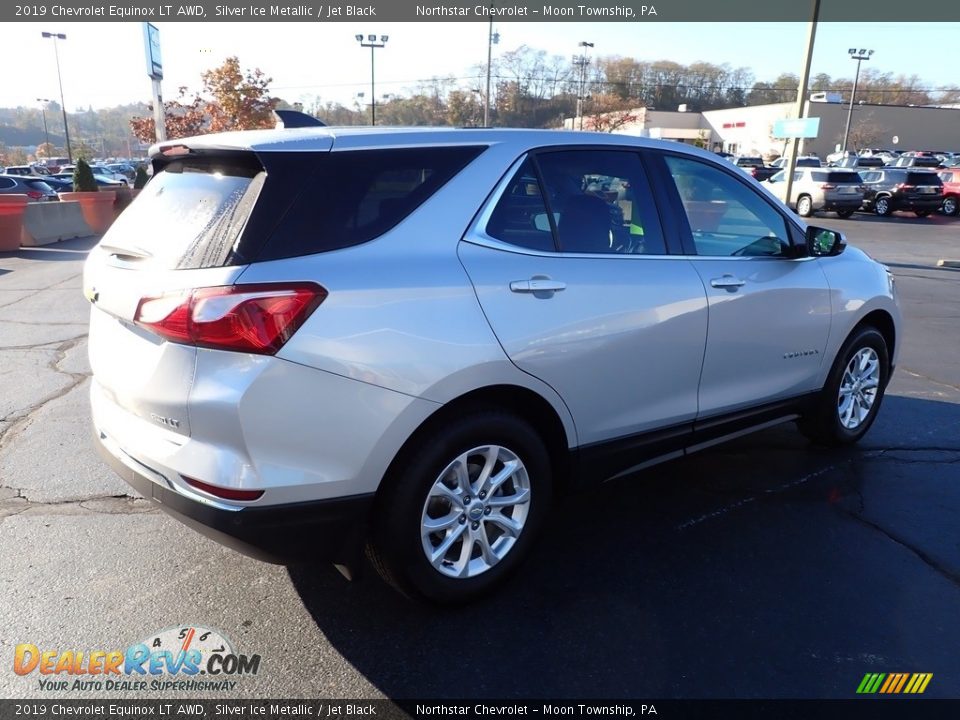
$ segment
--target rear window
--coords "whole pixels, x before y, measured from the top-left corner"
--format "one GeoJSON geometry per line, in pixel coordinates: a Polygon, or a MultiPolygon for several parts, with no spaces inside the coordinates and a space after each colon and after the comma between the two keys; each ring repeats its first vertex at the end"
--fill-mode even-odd
{"type": "Polygon", "coordinates": [[[858,184],[862,182],[861,176],[856,172],[848,172],[832,171],[827,174],[827,182],[834,183],[853,183],[858,184]]]}
{"type": "Polygon", "coordinates": [[[53,188],[44,181],[42,180],[28,180],[24,183],[33,189],[46,193],[53,193],[53,188]]]}
{"type": "Polygon", "coordinates": [[[942,185],[942,182],[936,174],[928,172],[911,172],[907,174],[906,183],[910,185],[942,185]]]}
{"type": "Polygon", "coordinates": [[[191,159],[169,162],[143,189],[138,199],[119,216],[104,239],[104,246],[111,251],[162,269],[211,267],[225,264],[248,218],[265,179],[265,173],[256,163],[221,159],[191,159]]]}
{"type": "Polygon", "coordinates": [[[258,261],[295,257],[354,246],[381,236],[407,217],[486,148],[479,146],[455,146],[333,152],[318,155],[317,166],[312,178],[307,178],[302,193],[272,234],[269,241],[255,256],[258,261]]]}

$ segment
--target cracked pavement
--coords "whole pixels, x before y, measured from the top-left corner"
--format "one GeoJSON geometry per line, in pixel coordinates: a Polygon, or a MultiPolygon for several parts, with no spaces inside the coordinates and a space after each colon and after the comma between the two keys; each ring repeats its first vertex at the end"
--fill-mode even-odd
{"type": "MultiPolygon", "coordinates": [[[[87,306],[80,293],[80,266],[92,241],[72,241],[0,258],[0,697],[78,696],[38,690],[37,677],[18,677],[10,670],[13,647],[26,641],[47,649],[122,649],[163,628],[190,624],[219,629],[242,652],[262,655],[261,673],[239,680],[240,697],[630,698],[647,697],[851,697],[866,672],[933,672],[926,697],[960,697],[960,531],[960,272],[934,269],[935,259],[955,253],[958,221],[933,216],[928,223],[860,216],[845,222],[830,216],[817,219],[894,268],[906,319],[901,358],[878,421],[860,446],[840,451],[813,447],[789,424],[610,483],[559,504],[524,571],[497,594],[468,608],[442,611],[411,605],[368,574],[348,584],[331,567],[276,567],[245,558],[178,524],[131,491],[98,460],[90,441],[86,347],[87,306]],[[464,643],[464,627],[481,629],[464,643]]],[[[119,691],[82,695],[122,697],[119,691]]]]}

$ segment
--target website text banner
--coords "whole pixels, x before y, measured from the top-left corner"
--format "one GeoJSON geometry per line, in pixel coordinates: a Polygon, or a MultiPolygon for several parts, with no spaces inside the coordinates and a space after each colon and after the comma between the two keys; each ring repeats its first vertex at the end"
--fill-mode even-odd
{"type": "MultiPolygon", "coordinates": [[[[386,22],[453,21],[540,22],[727,22],[732,23],[810,21],[814,1],[776,0],[659,0],[625,1],[583,0],[571,2],[511,2],[507,0],[487,0],[483,2],[418,2],[414,0],[375,0],[371,2],[264,2],[256,0],[201,0],[192,4],[180,4],[147,0],[122,2],[99,0],[41,0],[31,3],[0,3],[0,21],[100,21],[203,22],[226,21],[256,22],[271,21],[340,22],[375,21],[386,22]]],[[[825,22],[935,22],[960,21],[960,3],[953,1],[915,5],[896,0],[821,0],[819,20],[825,22]]],[[[904,30],[906,40],[910,31],[907,25],[904,30]]]]}
{"type": "Polygon", "coordinates": [[[657,718],[661,720],[712,720],[731,718],[739,720],[856,720],[955,720],[960,710],[960,700],[750,700],[536,700],[314,700],[223,699],[219,700],[147,699],[57,700],[49,697],[29,700],[0,700],[0,720],[50,720],[67,718],[112,719],[143,717],[175,719],[189,717],[216,720],[231,718],[273,720],[277,718],[310,718],[314,720],[357,720],[361,718],[433,720],[440,718],[515,718],[519,717],[616,718],[657,718]]]}

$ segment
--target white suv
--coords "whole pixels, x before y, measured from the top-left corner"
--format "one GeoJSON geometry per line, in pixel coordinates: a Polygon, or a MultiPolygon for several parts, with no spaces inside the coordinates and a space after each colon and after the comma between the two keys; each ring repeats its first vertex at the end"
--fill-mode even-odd
{"type": "Polygon", "coordinates": [[[769,190],[801,216],[806,217],[818,211],[834,211],[841,218],[850,218],[863,204],[865,189],[862,178],[856,171],[833,168],[821,168],[799,167],[794,172],[794,180],[791,190],[790,202],[786,203],[786,171],[782,170],[765,181],[769,190]]]}

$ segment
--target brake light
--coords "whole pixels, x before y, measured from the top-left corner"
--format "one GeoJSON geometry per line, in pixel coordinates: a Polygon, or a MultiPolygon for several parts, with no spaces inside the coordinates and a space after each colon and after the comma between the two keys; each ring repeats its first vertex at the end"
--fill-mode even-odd
{"type": "Polygon", "coordinates": [[[222,499],[240,501],[251,501],[259,499],[265,492],[261,490],[244,490],[214,486],[192,478],[181,476],[187,484],[206,493],[222,499]]]}
{"type": "Polygon", "coordinates": [[[821,189],[825,190],[829,190],[836,189],[838,185],[831,183],[825,183],[820,186],[821,189]]]}
{"type": "Polygon", "coordinates": [[[894,187],[898,190],[910,190],[914,189],[915,186],[911,184],[905,183],[899,183],[894,187]]]}
{"type": "Polygon", "coordinates": [[[751,175],[755,178],[757,177],[758,173],[758,169],[757,167],[753,167],[751,170],[751,175]]]}
{"type": "Polygon", "coordinates": [[[30,199],[34,200],[38,200],[42,199],[45,195],[41,192],[36,190],[29,190],[25,193],[30,199]]]}
{"type": "Polygon", "coordinates": [[[214,349],[270,355],[277,352],[327,296],[327,291],[316,283],[278,283],[201,288],[141,299],[134,318],[136,324],[172,342],[214,349]]]}

